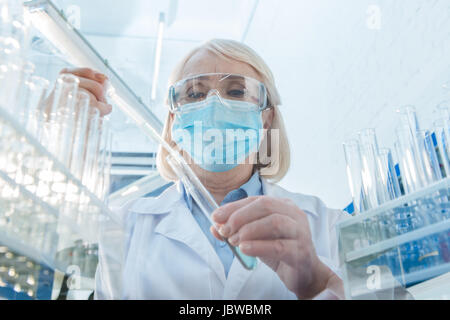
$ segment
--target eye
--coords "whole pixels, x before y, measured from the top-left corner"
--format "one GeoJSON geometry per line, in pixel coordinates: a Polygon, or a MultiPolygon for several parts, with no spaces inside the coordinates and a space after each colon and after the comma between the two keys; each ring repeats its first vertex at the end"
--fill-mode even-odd
{"type": "Polygon", "coordinates": [[[205,97],[205,94],[203,92],[197,91],[190,91],[192,92],[188,92],[188,94],[187,94],[190,99],[201,99],[205,97]]]}
{"type": "Polygon", "coordinates": [[[232,97],[239,98],[244,96],[245,94],[245,90],[243,89],[230,89],[232,90],[228,90],[227,94],[232,97]]]}

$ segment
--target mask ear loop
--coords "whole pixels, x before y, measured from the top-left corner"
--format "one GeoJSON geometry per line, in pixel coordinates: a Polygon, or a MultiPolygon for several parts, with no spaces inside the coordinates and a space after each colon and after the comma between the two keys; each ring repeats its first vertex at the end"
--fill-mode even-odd
{"type": "Polygon", "coordinates": [[[260,104],[260,111],[264,111],[266,109],[270,108],[270,106],[268,106],[268,103],[267,90],[264,84],[262,83],[260,83],[260,104]]]}

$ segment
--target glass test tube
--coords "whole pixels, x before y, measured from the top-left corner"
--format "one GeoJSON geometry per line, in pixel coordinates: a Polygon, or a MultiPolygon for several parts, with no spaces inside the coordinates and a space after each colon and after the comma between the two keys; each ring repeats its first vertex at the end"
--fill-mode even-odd
{"type": "Polygon", "coordinates": [[[379,153],[377,159],[379,170],[381,176],[381,180],[383,185],[383,189],[385,190],[389,200],[391,200],[401,196],[400,188],[395,169],[392,154],[390,148],[380,148],[379,153]]]}
{"type": "MultiPolygon", "coordinates": [[[[22,103],[22,113],[19,118],[20,121],[29,133],[36,138],[37,138],[41,126],[38,120],[40,112],[38,111],[41,106],[46,95],[49,83],[46,79],[36,76],[32,76],[26,84],[27,89],[24,93],[22,103]]],[[[22,164],[21,168],[23,177],[21,184],[32,193],[35,193],[37,189],[37,180],[38,169],[40,168],[41,162],[34,148],[25,148],[24,152],[22,164]]]]}
{"type": "Polygon", "coordinates": [[[426,130],[418,130],[417,133],[417,138],[419,143],[421,154],[421,158],[423,162],[423,166],[428,180],[430,182],[438,181],[442,178],[437,157],[432,138],[430,131],[426,130]]]}
{"type": "MultiPolygon", "coordinates": [[[[219,207],[214,199],[201,183],[199,179],[195,176],[187,164],[182,159],[179,155],[180,160],[174,159],[179,156],[175,155],[167,155],[167,161],[181,181],[198,205],[212,225],[215,225],[210,216],[214,210],[215,210],[219,207]]],[[[235,247],[230,244],[227,239],[223,239],[243,266],[247,269],[254,269],[257,264],[257,258],[243,254],[238,247],[235,247]]]]}
{"type": "Polygon", "coordinates": [[[362,177],[364,192],[366,197],[367,209],[371,209],[374,208],[388,200],[386,193],[383,187],[377,163],[378,149],[378,144],[376,138],[375,129],[370,128],[361,131],[359,134],[360,147],[361,153],[362,177]]]}
{"type": "Polygon", "coordinates": [[[101,198],[107,204],[106,202],[108,198],[106,197],[109,195],[110,191],[111,178],[112,156],[112,147],[113,135],[111,131],[109,135],[107,138],[107,142],[105,159],[104,168],[104,175],[103,186],[104,184],[103,193],[103,199],[101,198]]]}
{"type": "Polygon", "coordinates": [[[29,101],[33,88],[30,87],[32,78],[35,68],[34,64],[30,62],[19,59],[17,64],[11,64],[10,85],[6,90],[10,90],[10,98],[14,100],[8,102],[14,115],[19,115],[19,122],[23,124],[24,118],[28,111],[28,107],[31,102],[29,101]]]}
{"type": "Polygon", "coordinates": [[[75,106],[77,97],[77,93],[72,93],[72,92],[67,95],[67,100],[70,101],[67,106],[61,107],[57,110],[56,121],[59,127],[59,131],[57,136],[55,137],[57,140],[57,151],[55,155],[60,162],[69,168],[72,155],[73,143],[74,136],[76,127],[76,115],[75,106]]]}
{"type": "Polygon", "coordinates": [[[433,181],[433,178],[430,174],[430,170],[426,167],[430,165],[424,157],[424,145],[420,141],[419,135],[420,129],[415,108],[409,105],[396,110],[400,115],[401,125],[398,133],[405,136],[402,138],[406,144],[410,144],[408,148],[413,162],[415,163],[414,167],[417,178],[417,188],[424,187],[433,181]]]}
{"type": "Polygon", "coordinates": [[[351,192],[354,208],[354,214],[357,214],[366,210],[365,199],[362,182],[362,171],[361,158],[359,144],[358,140],[349,140],[343,143],[346,162],[346,169],[349,187],[351,192]]]}
{"type": "Polygon", "coordinates": [[[25,126],[28,132],[38,140],[39,140],[39,134],[41,126],[41,118],[43,117],[43,113],[42,109],[44,105],[44,102],[48,92],[49,86],[49,81],[44,78],[36,76],[32,76],[29,81],[29,90],[30,90],[27,102],[25,121],[25,126]]]}
{"type": "Polygon", "coordinates": [[[73,150],[69,168],[72,174],[77,178],[81,180],[83,175],[84,163],[84,154],[88,131],[89,111],[89,107],[90,97],[86,92],[80,91],[77,94],[77,99],[75,105],[76,114],[76,118],[75,123],[76,123],[73,146],[73,150]]]}
{"type": "Polygon", "coordinates": [[[89,107],[88,124],[86,140],[86,144],[84,152],[84,165],[82,183],[91,191],[95,189],[96,165],[96,154],[98,149],[100,133],[99,127],[100,125],[100,113],[98,109],[94,107],[89,107]]]}
{"type": "MultiPolygon", "coordinates": [[[[43,106],[39,108],[41,110],[42,130],[39,134],[40,140],[43,146],[59,160],[67,165],[70,158],[70,154],[72,145],[72,139],[74,128],[74,105],[78,90],[78,78],[69,74],[61,74],[57,79],[54,91],[43,106]]],[[[64,195],[66,191],[67,185],[65,176],[54,169],[54,163],[50,160],[44,158],[39,175],[40,180],[38,190],[45,200],[52,204],[57,205],[61,204],[64,200],[64,195]]]]}
{"type": "Polygon", "coordinates": [[[75,99],[72,98],[77,96],[79,80],[76,76],[69,74],[61,74],[57,79],[54,91],[49,99],[48,104],[45,109],[46,122],[48,123],[47,149],[55,155],[57,155],[59,142],[57,139],[60,133],[62,124],[58,121],[60,117],[64,117],[64,115],[74,110],[75,99]]]}
{"type": "Polygon", "coordinates": [[[441,159],[446,174],[446,178],[450,176],[450,120],[450,101],[442,101],[436,108],[438,116],[437,120],[433,122],[435,131],[436,137],[437,142],[440,153],[441,159]]]}
{"type": "Polygon", "coordinates": [[[442,170],[443,176],[448,177],[450,176],[450,159],[449,154],[450,156],[449,143],[450,135],[449,128],[446,123],[445,119],[438,119],[433,123],[436,140],[439,152],[439,162],[442,166],[442,170]]]}
{"type": "Polygon", "coordinates": [[[423,187],[424,183],[419,173],[420,170],[417,163],[415,153],[415,149],[412,142],[412,138],[410,132],[410,127],[402,126],[396,129],[397,140],[396,144],[397,156],[399,160],[401,175],[402,173],[402,180],[406,193],[412,192],[417,190],[423,187]]]}
{"type": "Polygon", "coordinates": [[[97,183],[95,192],[99,199],[104,199],[108,188],[109,188],[109,174],[111,159],[111,140],[110,121],[108,117],[103,117],[102,123],[100,145],[98,159],[98,164],[97,183]]]}
{"type": "MultiPolygon", "coordinates": [[[[21,120],[23,115],[17,107],[18,105],[17,97],[21,92],[26,93],[29,80],[34,70],[34,65],[14,57],[8,63],[0,65],[1,75],[0,94],[4,110],[13,115],[21,120]]],[[[2,129],[2,153],[0,157],[1,169],[5,172],[18,184],[32,184],[32,177],[23,172],[23,168],[24,160],[27,156],[32,151],[30,147],[23,143],[22,139],[13,128],[6,124],[2,129]]],[[[8,214],[12,214],[17,209],[16,206],[20,206],[20,199],[19,189],[3,181],[0,185],[1,196],[10,203],[8,214]]]]}
{"type": "Polygon", "coordinates": [[[6,65],[4,78],[0,90],[0,95],[3,103],[9,113],[15,116],[21,111],[22,107],[19,103],[21,103],[22,96],[26,95],[27,83],[34,72],[35,68],[33,63],[26,61],[19,57],[12,57],[10,62],[6,65]]]}
{"type": "Polygon", "coordinates": [[[75,97],[78,91],[79,79],[75,76],[71,74],[62,73],[56,81],[55,87],[52,94],[49,98],[48,104],[45,110],[46,114],[48,120],[56,119],[57,115],[57,111],[61,108],[73,109],[74,100],[69,98],[69,94],[71,97],[75,97]]]}

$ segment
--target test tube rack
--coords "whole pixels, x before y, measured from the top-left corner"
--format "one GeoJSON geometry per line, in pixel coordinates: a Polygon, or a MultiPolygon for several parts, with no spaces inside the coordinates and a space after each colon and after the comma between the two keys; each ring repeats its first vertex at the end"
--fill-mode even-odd
{"type": "Polygon", "coordinates": [[[368,288],[367,281],[372,274],[370,266],[386,265],[398,285],[405,288],[409,286],[435,277],[450,271],[450,178],[445,178],[428,186],[416,191],[385,203],[371,210],[353,216],[349,216],[337,224],[337,229],[340,259],[347,298],[351,299],[381,288],[368,288]]]}

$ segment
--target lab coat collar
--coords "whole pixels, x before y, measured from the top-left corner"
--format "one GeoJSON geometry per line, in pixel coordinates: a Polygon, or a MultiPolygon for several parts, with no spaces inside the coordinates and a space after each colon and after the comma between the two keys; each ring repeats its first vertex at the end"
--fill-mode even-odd
{"type": "Polygon", "coordinates": [[[226,279],[223,265],[214,249],[195,220],[187,206],[185,199],[184,199],[180,183],[176,183],[175,185],[171,186],[158,197],[154,198],[140,198],[129,210],[135,213],[146,214],[167,214],[158,223],[154,231],[166,237],[183,243],[196,252],[214,271],[221,282],[224,286],[226,279]]]}
{"type": "MultiPolygon", "coordinates": [[[[179,181],[171,186],[159,196],[155,198],[143,198],[137,199],[131,208],[131,211],[144,214],[163,214],[172,211],[173,205],[178,202],[185,202],[183,195],[183,187],[179,181]]],[[[308,214],[318,219],[318,214],[323,208],[320,207],[324,204],[318,198],[306,195],[296,193],[292,193],[275,184],[269,182],[265,179],[261,178],[263,194],[276,197],[289,198],[295,202],[300,208],[308,214]]]]}
{"type": "Polygon", "coordinates": [[[162,219],[156,227],[155,232],[172,239],[183,243],[196,252],[200,258],[204,260],[216,274],[222,284],[225,285],[226,278],[223,265],[219,257],[189,210],[184,200],[175,203],[170,213],[162,219]]]}
{"type": "MultiPolygon", "coordinates": [[[[183,195],[181,184],[178,182],[167,189],[158,198],[142,198],[137,200],[130,209],[132,212],[144,214],[168,214],[162,218],[156,227],[155,232],[185,244],[196,252],[214,271],[224,287],[224,299],[233,299],[237,297],[254,270],[250,271],[242,267],[237,259],[234,259],[228,275],[228,279],[226,278],[223,265],[214,249],[196,222],[189,210],[183,195]]],[[[318,218],[318,210],[320,210],[320,200],[314,197],[291,193],[276,185],[268,182],[265,179],[261,178],[263,193],[265,195],[277,197],[290,198],[305,212],[315,218],[318,218]]],[[[258,261],[258,269],[262,262],[258,261]]]]}
{"type": "Polygon", "coordinates": [[[153,197],[141,198],[137,199],[130,208],[130,211],[137,213],[144,214],[163,214],[171,212],[175,203],[179,202],[182,198],[182,194],[177,190],[177,184],[174,184],[166,189],[166,190],[157,197],[153,197]]]}

